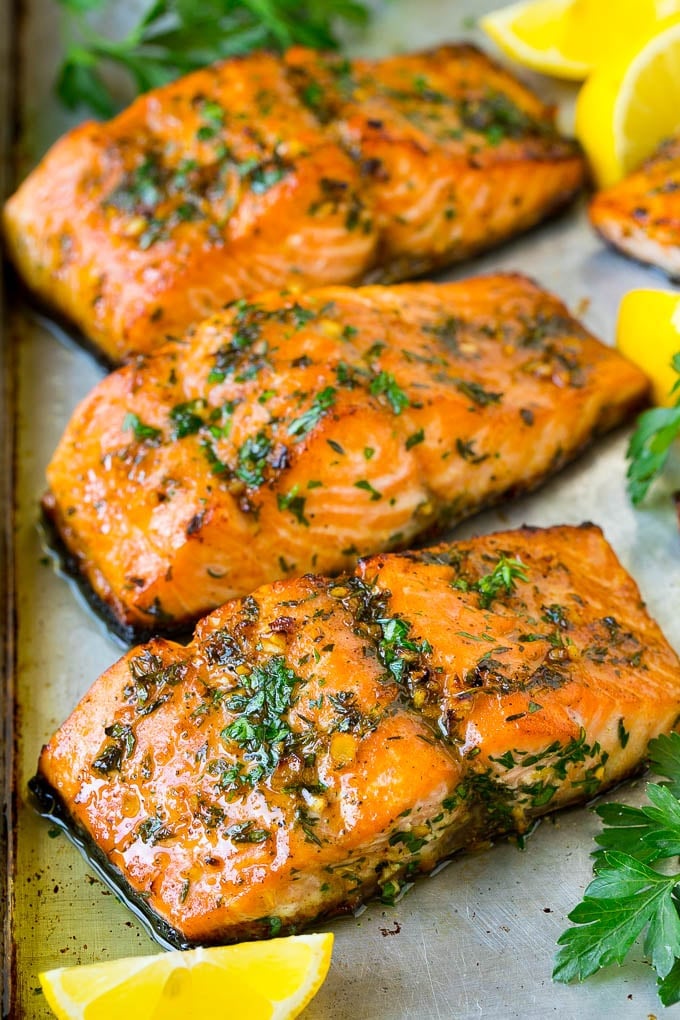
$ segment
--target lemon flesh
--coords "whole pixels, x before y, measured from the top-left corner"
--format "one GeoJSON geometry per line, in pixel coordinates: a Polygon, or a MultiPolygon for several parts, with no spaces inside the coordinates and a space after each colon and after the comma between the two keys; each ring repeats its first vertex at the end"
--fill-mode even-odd
{"type": "Polygon", "coordinates": [[[47,1001],[59,1020],[120,1020],[125,1017],[141,1020],[203,1020],[208,1017],[218,1020],[289,1020],[300,1013],[321,987],[329,969],[333,940],[332,934],[298,936],[275,940],[117,960],[90,965],[56,969],[40,974],[40,981],[47,1001]]]}
{"type": "Polygon", "coordinates": [[[598,183],[602,187],[613,185],[639,166],[656,148],[662,140],[680,130],[680,16],[676,15],[662,23],[658,31],[631,52],[623,53],[598,67],[579,93],[576,108],[576,133],[587,154],[598,183]]]}
{"type": "Polygon", "coordinates": [[[569,79],[582,80],[589,73],[590,65],[579,58],[578,53],[567,53],[565,49],[565,19],[573,0],[526,0],[500,9],[480,19],[480,26],[507,55],[527,67],[548,74],[569,79]]]}
{"type": "Polygon", "coordinates": [[[671,391],[680,376],[671,366],[673,355],[680,351],[680,295],[672,292],[639,289],[625,295],[620,305],[617,326],[616,344],[621,353],[641,368],[649,377],[652,383],[653,400],[656,404],[666,406],[674,405],[678,396],[677,392],[671,396],[671,391]]]}
{"type": "Polygon", "coordinates": [[[524,0],[491,13],[480,20],[480,25],[505,53],[525,66],[560,78],[584,80],[593,69],[638,47],[641,39],[648,38],[663,20],[680,14],[680,0],[617,0],[616,5],[610,0],[524,0]]]}

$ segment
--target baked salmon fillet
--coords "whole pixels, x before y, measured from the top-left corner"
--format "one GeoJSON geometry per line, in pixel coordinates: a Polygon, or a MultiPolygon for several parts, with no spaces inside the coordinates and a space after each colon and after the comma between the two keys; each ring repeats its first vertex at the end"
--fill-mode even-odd
{"type": "Polygon", "coordinates": [[[302,293],[272,292],[238,303],[203,323],[183,341],[169,343],[153,356],[136,359],[102,381],[76,410],[47,470],[49,490],[43,503],[77,567],[123,633],[168,631],[192,622],[227,599],[288,574],[348,570],[359,556],[412,543],[417,537],[536,484],[577,454],[595,434],[620,422],[644,397],[648,385],[641,371],[589,335],[558,300],[522,276],[502,274],[438,285],[425,283],[355,289],[336,287],[302,293]]]}
{"type": "Polygon", "coordinates": [[[585,165],[575,144],[558,136],[551,111],[508,73],[470,45],[450,45],[426,52],[374,61],[351,61],[296,48],[283,57],[258,54],[221,63],[149,92],[108,123],[85,122],[58,141],[6,205],[4,220],[8,250],[32,290],[77,326],[107,360],[119,362],[132,353],[147,352],[236,299],[270,288],[399,280],[469,256],[527,228],[570,200],[583,182],[585,165]]]}
{"type": "Polygon", "coordinates": [[[352,910],[377,891],[390,903],[409,879],[461,848],[477,846],[501,833],[523,833],[545,812],[590,798],[640,767],[650,739],[673,728],[680,712],[680,664],[597,526],[525,528],[409,553],[384,554],[362,561],[354,573],[334,580],[312,575],[275,583],[223,606],[200,622],[189,647],[158,639],[134,649],[101,676],[42,752],[35,787],[47,812],[61,817],[94,844],[111,877],[156,921],[156,931],[173,944],[217,943],[289,932],[321,917],[352,910]]]}
{"type": "Polygon", "coordinates": [[[636,260],[659,267],[671,278],[680,279],[680,134],[662,144],[656,153],[637,171],[619,183],[595,195],[590,206],[590,217],[592,224],[605,241],[636,260]]]}

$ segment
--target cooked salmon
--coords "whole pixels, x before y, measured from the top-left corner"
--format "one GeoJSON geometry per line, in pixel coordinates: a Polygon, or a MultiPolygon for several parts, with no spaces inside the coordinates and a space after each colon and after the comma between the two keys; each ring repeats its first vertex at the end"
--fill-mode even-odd
{"type": "Polygon", "coordinates": [[[441,858],[504,833],[523,833],[543,813],[592,797],[640,767],[650,739],[673,728],[680,712],[680,664],[597,526],[510,531],[412,553],[385,554],[364,560],[353,574],[332,580],[317,575],[281,581],[226,604],[201,621],[188,648],[158,639],[134,649],[102,675],[41,753],[37,788],[44,798],[48,786],[78,833],[86,833],[105,857],[118,884],[167,927],[163,934],[178,945],[268,937],[356,907],[377,892],[391,903],[409,878],[432,869],[441,858]]]}
{"type": "Polygon", "coordinates": [[[584,164],[576,145],[557,135],[551,110],[511,76],[474,48],[462,44],[380,61],[349,61],[296,48],[283,57],[259,54],[220,63],[144,95],[109,123],[84,123],[58,141],[5,207],[5,228],[10,254],[34,292],[76,325],[105,357],[116,363],[133,353],[148,352],[233,300],[270,288],[398,280],[468,256],[530,226],[570,200],[583,182],[584,164]]]}
{"type": "Polygon", "coordinates": [[[409,544],[417,537],[536,484],[577,454],[595,434],[620,422],[646,394],[647,382],[640,370],[590,336],[558,300],[524,277],[504,274],[444,284],[408,284],[391,287],[325,288],[304,293],[270,292],[237,304],[205,321],[183,341],[170,342],[153,356],[139,358],[104,379],[78,407],[49,465],[46,507],[81,572],[124,631],[168,630],[190,623],[222,602],[288,574],[348,570],[358,556],[409,544]]]}
{"type": "Polygon", "coordinates": [[[659,267],[671,278],[680,279],[680,134],[662,144],[657,152],[641,168],[619,183],[595,195],[590,206],[590,218],[598,233],[610,244],[632,258],[659,267]]]}

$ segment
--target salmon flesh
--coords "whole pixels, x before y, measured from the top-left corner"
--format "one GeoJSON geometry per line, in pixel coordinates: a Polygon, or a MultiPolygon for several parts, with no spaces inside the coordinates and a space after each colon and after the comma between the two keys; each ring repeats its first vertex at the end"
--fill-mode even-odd
{"type": "Polygon", "coordinates": [[[680,280],[680,134],[662,144],[657,152],[641,168],[619,183],[597,194],[592,201],[590,208],[590,220],[604,240],[627,255],[641,262],[657,266],[673,279],[680,280]]]}
{"type": "Polygon", "coordinates": [[[233,300],[270,288],[397,281],[466,258],[528,228],[569,201],[583,184],[584,162],[576,145],[557,134],[552,112],[511,75],[470,45],[454,45],[380,60],[350,60],[297,48],[282,57],[261,53],[220,63],[147,93],[109,123],[84,122],[58,141],[5,207],[5,231],[9,252],[32,291],[79,328],[109,362],[119,362],[132,353],[148,352],[233,300]]]}
{"type": "Polygon", "coordinates": [[[616,424],[643,398],[648,384],[640,370],[590,336],[558,300],[519,275],[494,275],[455,283],[320,289],[306,293],[272,292],[239,302],[200,325],[186,340],[169,343],[153,356],[136,359],[102,381],[78,407],[49,466],[45,506],[85,578],[123,632],[169,631],[191,623],[222,602],[286,575],[349,570],[359,556],[400,546],[536,484],[577,454],[595,434],[616,424]]]}
{"type": "Polygon", "coordinates": [[[137,899],[176,945],[219,943],[289,932],[318,919],[354,909],[376,893],[391,903],[411,876],[432,870],[440,859],[504,833],[525,833],[538,815],[590,798],[640,768],[650,739],[675,727],[680,711],[680,663],[641,601],[640,593],[595,525],[510,531],[415,552],[377,555],[361,562],[354,573],[332,580],[316,575],[281,581],[220,607],[200,622],[188,647],[158,639],[134,649],[101,676],[41,754],[37,790],[50,789],[77,832],[93,841],[127,896],[137,899]]]}

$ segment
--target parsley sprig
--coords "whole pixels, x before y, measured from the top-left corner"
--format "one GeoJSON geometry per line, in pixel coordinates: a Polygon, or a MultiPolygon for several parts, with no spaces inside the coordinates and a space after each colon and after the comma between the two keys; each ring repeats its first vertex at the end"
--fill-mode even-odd
{"type": "Polygon", "coordinates": [[[516,581],[528,582],[529,578],[526,572],[528,566],[519,558],[511,558],[501,554],[492,570],[474,582],[470,582],[462,577],[455,580],[451,585],[455,588],[465,591],[476,591],[479,595],[480,608],[489,609],[494,600],[502,594],[510,595],[516,590],[516,581]]]}
{"type": "Polygon", "coordinates": [[[646,958],[656,972],[659,997],[665,1006],[680,1002],[680,872],[669,873],[652,866],[680,854],[680,733],[651,740],[649,747],[650,763],[653,770],[670,781],[647,784],[648,806],[637,808],[614,803],[600,805],[595,809],[606,825],[596,839],[599,848],[594,854],[594,879],[586,889],[583,900],[568,916],[575,924],[561,935],[553,977],[557,981],[583,980],[603,967],[613,963],[621,964],[638,938],[644,935],[643,950],[646,958]]]}
{"type": "Polygon", "coordinates": [[[233,741],[244,750],[244,760],[250,764],[249,770],[241,778],[243,782],[255,783],[275,770],[282,756],[292,748],[296,740],[296,734],[291,730],[287,716],[294,699],[294,692],[301,679],[286,664],[283,656],[275,656],[262,665],[255,666],[249,676],[243,679],[243,691],[232,695],[225,699],[225,706],[229,711],[239,713],[220,733],[224,741],[233,741]]]}
{"type": "Polygon", "coordinates": [[[68,34],[71,41],[57,79],[57,93],[69,109],[84,104],[100,116],[109,117],[115,112],[116,103],[101,69],[112,64],[122,68],[131,79],[137,92],[146,91],[216,60],[246,53],[256,49],[282,50],[297,43],[319,49],[338,49],[337,27],[342,21],[365,26],[369,17],[369,7],[359,0],[203,0],[199,3],[188,0],[152,0],[130,31],[122,39],[112,40],[94,29],[91,15],[113,5],[104,0],[58,0],[71,21],[68,34]]]}
{"type": "MultiPolygon", "coordinates": [[[[630,462],[627,473],[629,495],[634,505],[639,505],[645,497],[652,482],[664,469],[673,442],[680,433],[680,377],[671,390],[671,395],[678,393],[677,399],[673,407],[656,407],[643,413],[639,418],[636,429],[631,437],[626,456],[630,462]]],[[[672,368],[680,375],[680,351],[672,357],[672,368]]]]}

